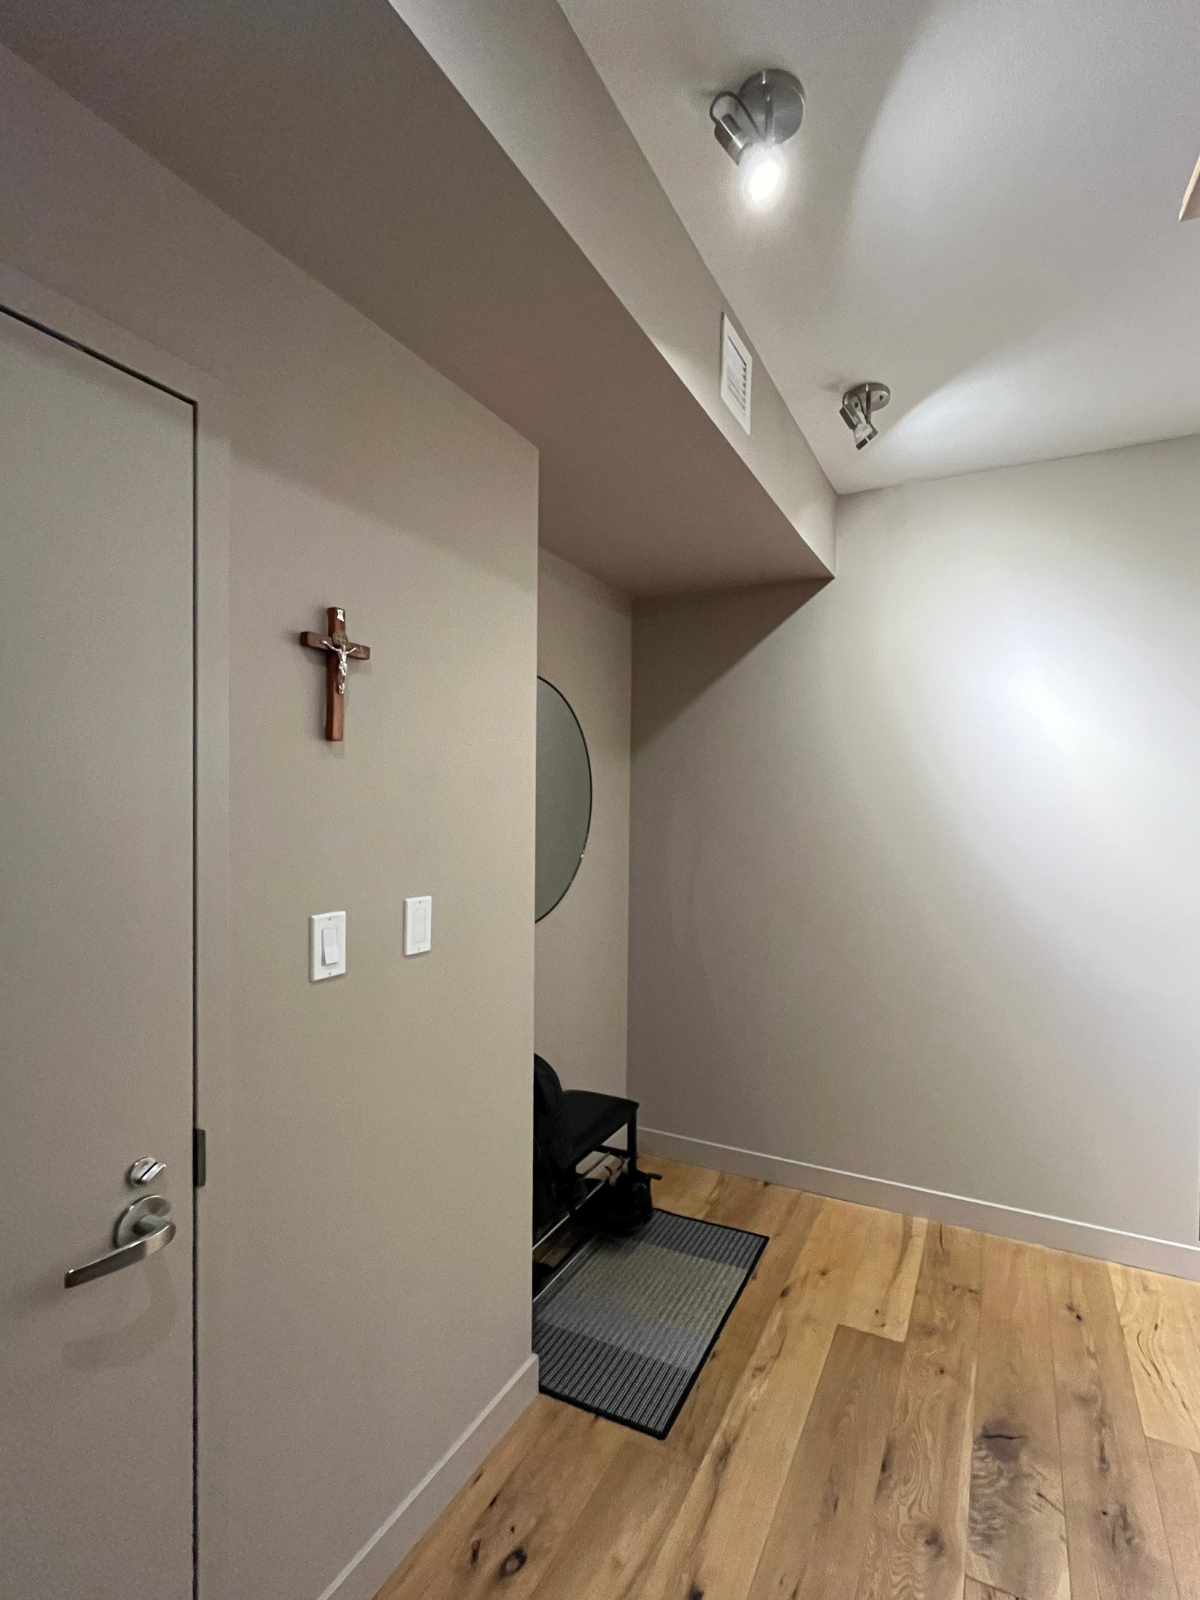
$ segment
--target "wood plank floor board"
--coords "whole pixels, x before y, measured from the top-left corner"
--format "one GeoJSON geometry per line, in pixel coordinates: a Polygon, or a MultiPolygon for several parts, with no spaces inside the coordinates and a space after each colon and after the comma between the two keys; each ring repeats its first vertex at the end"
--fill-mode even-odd
{"type": "Polygon", "coordinates": [[[854,1594],[864,1556],[903,1350],[898,1342],[844,1326],[837,1329],[749,1592],[750,1600],[819,1600],[854,1594]]]}
{"type": "Polygon", "coordinates": [[[1114,1265],[1109,1268],[1145,1434],[1190,1451],[1200,1451],[1200,1343],[1185,1293],[1191,1286],[1144,1271],[1114,1265]]]}
{"type": "Polygon", "coordinates": [[[757,1196],[752,1207],[747,1196],[724,1196],[726,1204],[713,1204],[706,1213],[709,1220],[769,1234],[770,1240],[731,1314],[703,1375],[688,1397],[667,1443],[697,1464],[704,1458],[794,1267],[824,1203],[817,1197],[771,1186],[772,1193],[757,1196]]]}
{"type": "Polygon", "coordinates": [[[536,1600],[630,1600],[641,1593],[657,1553],[684,1500],[694,1476],[694,1465],[687,1457],[662,1443],[630,1432],[583,1509],[570,1538],[563,1541],[535,1592],[536,1600]]]}
{"type": "Polygon", "coordinates": [[[1190,1451],[1200,1370],[1200,1287],[929,1223],[920,1250],[917,1227],[905,1219],[751,1180],[653,1160],[660,1206],[768,1235],[770,1240],[666,1441],[654,1440],[541,1396],[505,1437],[380,1592],[378,1600],[924,1600],[1200,1600],[1200,1451],[1190,1451]]]}
{"type": "Polygon", "coordinates": [[[1177,1590],[1111,1278],[1104,1263],[1047,1251],[1047,1268],[1072,1600],[1177,1600],[1177,1590]]]}
{"type": "Polygon", "coordinates": [[[926,1236],[927,1220],[876,1210],[869,1212],[863,1255],[843,1316],[843,1325],[902,1342],[906,1336],[926,1236]]]}
{"type": "MultiPolygon", "coordinates": [[[[695,1213],[711,1220],[757,1232],[769,1231],[767,1224],[772,1216],[778,1214],[781,1197],[779,1186],[734,1175],[720,1174],[716,1185],[706,1194],[703,1210],[695,1213]]],[[[795,1196],[799,1191],[786,1191],[788,1195],[795,1196]]]]}
{"type": "Polygon", "coordinates": [[[406,1600],[419,1600],[428,1594],[441,1573],[452,1565],[461,1547],[463,1528],[473,1526],[484,1514],[489,1504],[495,1500],[507,1480],[534,1447],[542,1448],[544,1439],[553,1434],[558,1403],[540,1395],[506,1434],[455,1497],[450,1507],[431,1527],[380,1590],[376,1600],[390,1600],[401,1595],[406,1600]]]}
{"type": "Polygon", "coordinates": [[[1200,1459],[1189,1451],[1152,1439],[1149,1443],[1150,1458],[1180,1600],[1200,1600],[1200,1459]]]}
{"type": "Polygon", "coordinates": [[[821,1208],[711,1444],[698,1466],[690,1489],[648,1575],[640,1600],[693,1600],[696,1595],[744,1600],[765,1542],[860,1256],[863,1228],[860,1209],[826,1199],[821,1208]]]}
{"type": "Polygon", "coordinates": [[[983,1585],[1029,1600],[1068,1600],[1070,1592],[1045,1251],[988,1236],[983,1243],[983,1282],[975,1392],[967,1566],[969,1575],[983,1585]]]}
{"type": "Polygon", "coordinates": [[[707,1169],[695,1168],[663,1157],[640,1163],[644,1169],[654,1172],[660,1176],[651,1186],[656,1207],[686,1215],[702,1216],[710,1199],[727,1180],[723,1174],[707,1169]]]}
{"type": "Polygon", "coordinates": [[[573,1407],[557,1406],[533,1447],[524,1453],[495,1495],[470,1524],[462,1524],[423,1587],[402,1583],[383,1589],[380,1600],[399,1595],[411,1600],[478,1600],[501,1589],[507,1597],[530,1596],[626,1437],[626,1430],[573,1407]]]}
{"type": "Polygon", "coordinates": [[[966,1580],[966,1530],[973,1396],[980,1306],[981,1237],[964,1230],[936,1224],[929,1227],[876,1498],[871,1536],[857,1592],[858,1600],[961,1600],[966,1580]]]}

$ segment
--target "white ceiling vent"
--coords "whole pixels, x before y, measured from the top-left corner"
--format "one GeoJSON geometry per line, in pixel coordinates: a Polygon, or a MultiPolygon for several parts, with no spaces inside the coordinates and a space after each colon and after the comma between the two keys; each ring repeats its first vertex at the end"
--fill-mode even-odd
{"type": "Polygon", "coordinates": [[[752,359],[751,353],[727,316],[722,314],[721,394],[723,401],[748,435],[751,430],[751,405],[752,359]]]}

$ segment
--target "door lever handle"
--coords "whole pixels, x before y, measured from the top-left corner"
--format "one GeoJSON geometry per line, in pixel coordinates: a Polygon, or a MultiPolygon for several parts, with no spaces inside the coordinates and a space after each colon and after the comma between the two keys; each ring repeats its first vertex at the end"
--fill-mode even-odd
{"type": "Polygon", "coordinates": [[[151,1195],[132,1203],[119,1217],[114,1229],[114,1250],[65,1274],[64,1285],[68,1288],[89,1282],[141,1261],[163,1249],[175,1237],[176,1227],[170,1216],[170,1203],[165,1197],[151,1195]]]}

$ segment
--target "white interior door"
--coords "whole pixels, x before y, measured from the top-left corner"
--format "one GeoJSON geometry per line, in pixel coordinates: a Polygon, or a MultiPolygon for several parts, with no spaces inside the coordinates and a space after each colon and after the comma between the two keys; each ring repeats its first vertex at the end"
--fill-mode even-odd
{"type": "Polygon", "coordinates": [[[193,1313],[191,1132],[193,1121],[193,409],[189,403],[0,311],[0,974],[0,1593],[16,1600],[185,1600],[192,1595],[193,1313]],[[161,1197],[124,1225],[131,1247],[115,1269],[66,1287],[67,1273],[115,1251],[114,1228],[126,1208],[149,1195],[161,1197]],[[126,1173],[143,1156],[166,1164],[147,1185],[135,1186],[126,1173]]]}

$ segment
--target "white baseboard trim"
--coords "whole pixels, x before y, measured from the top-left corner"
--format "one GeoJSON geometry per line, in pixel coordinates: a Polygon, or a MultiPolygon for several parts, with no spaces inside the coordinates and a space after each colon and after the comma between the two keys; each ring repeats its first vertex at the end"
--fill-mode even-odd
{"type": "Polygon", "coordinates": [[[504,1386],[320,1595],[319,1600],[370,1600],[476,1469],[538,1394],[538,1360],[532,1353],[504,1386]]]}
{"type": "Polygon", "coordinates": [[[980,1232],[1200,1282],[1200,1247],[1141,1235],[863,1175],[643,1127],[639,1129],[639,1151],[646,1156],[660,1155],[692,1165],[768,1182],[858,1204],[914,1215],[980,1232]]]}

